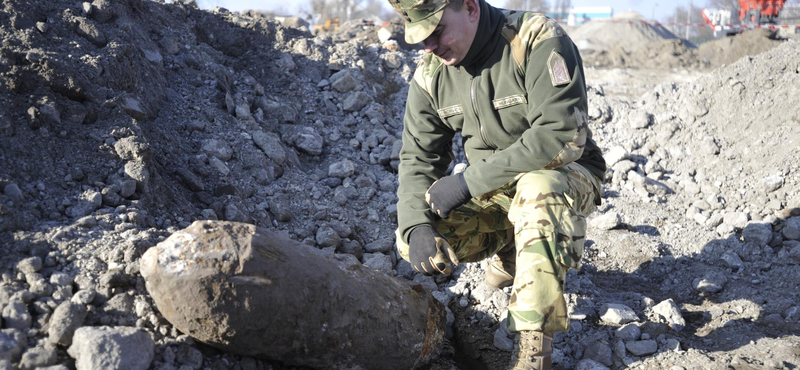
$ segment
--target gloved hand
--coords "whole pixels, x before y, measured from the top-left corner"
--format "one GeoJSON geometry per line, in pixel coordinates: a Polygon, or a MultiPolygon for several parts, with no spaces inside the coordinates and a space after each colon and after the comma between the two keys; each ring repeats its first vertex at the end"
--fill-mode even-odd
{"type": "Polygon", "coordinates": [[[469,189],[462,173],[457,174],[444,177],[433,183],[426,192],[426,201],[434,212],[441,217],[445,218],[449,217],[450,212],[459,207],[465,204],[471,199],[471,195],[469,189]]]}
{"type": "Polygon", "coordinates": [[[417,271],[427,276],[441,274],[448,274],[452,272],[451,262],[458,264],[458,259],[454,251],[444,237],[428,225],[421,225],[414,228],[409,237],[409,257],[412,267],[417,271]]]}

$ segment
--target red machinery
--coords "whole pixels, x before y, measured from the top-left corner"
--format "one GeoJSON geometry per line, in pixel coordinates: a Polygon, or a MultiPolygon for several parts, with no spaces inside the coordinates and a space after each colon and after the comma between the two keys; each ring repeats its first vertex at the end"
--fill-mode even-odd
{"type": "Polygon", "coordinates": [[[776,23],[784,4],[788,0],[739,0],[740,7],[739,12],[739,18],[742,23],[747,24],[755,24],[776,23]]]}

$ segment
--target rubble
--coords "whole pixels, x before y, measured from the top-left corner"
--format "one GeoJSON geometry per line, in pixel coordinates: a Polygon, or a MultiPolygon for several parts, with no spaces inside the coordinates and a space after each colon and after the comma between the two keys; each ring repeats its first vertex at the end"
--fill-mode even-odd
{"type": "MultiPolygon", "coordinates": [[[[395,253],[397,167],[407,86],[421,53],[404,44],[399,17],[383,28],[352,22],[338,34],[312,35],[302,22],[277,23],[250,12],[206,11],[185,3],[136,0],[85,2],[12,0],[0,15],[0,236],[3,251],[0,255],[0,369],[50,365],[60,368],[83,368],[107,368],[104,361],[123,361],[129,350],[98,353],[88,339],[98,337],[116,349],[130,335],[140,339],[133,364],[143,369],[195,368],[292,369],[292,365],[215,350],[198,343],[167,319],[145,287],[142,254],[198,220],[245,221],[293,239],[353,269],[374,271],[421,286],[446,307],[445,328],[456,356],[490,369],[505,369],[511,345],[503,317],[511,291],[483,288],[485,262],[459,264],[452,276],[431,278],[419,275],[395,253]]],[[[762,30],[695,46],[665,33],[632,25],[625,32],[591,29],[572,33],[577,44],[591,36],[606,44],[601,50],[584,49],[592,132],[610,166],[602,188],[603,203],[590,222],[581,272],[569,272],[564,292],[570,307],[571,329],[554,339],[556,368],[639,368],[795,367],[799,313],[795,279],[800,273],[800,208],[797,105],[800,66],[797,41],[776,40],[762,30]],[[607,302],[634,314],[610,318],[607,302]]],[[[431,364],[430,369],[454,369],[454,361],[446,355],[431,364]]],[[[351,349],[363,353],[366,345],[351,349]]]]}

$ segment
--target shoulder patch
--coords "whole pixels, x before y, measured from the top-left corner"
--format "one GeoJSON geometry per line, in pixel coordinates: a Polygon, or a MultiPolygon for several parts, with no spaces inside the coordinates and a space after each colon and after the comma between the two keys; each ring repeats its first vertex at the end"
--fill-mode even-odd
{"type": "Polygon", "coordinates": [[[431,53],[426,53],[420,60],[414,74],[414,79],[419,86],[431,96],[433,78],[438,69],[442,66],[442,60],[431,53]]]}
{"type": "Polygon", "coordinates": [[[505,10],[504,12],[505,20],[505,24],[501,34],[509,41],[512,50],[512,54],[517,64],[524,73],[528,55],[538,44],[547,39],[566,35],[566,33],[553,19],[549,18],[543,14],[530,12],[525,12],[505,10]]]}
{"type": "Polygon", "coordinates": [[[566,85],[571,82],[571,77],[564,58],[554,49],[551,53],[547,63],[550,76],[552,84],[555,87],[566,85]]]}

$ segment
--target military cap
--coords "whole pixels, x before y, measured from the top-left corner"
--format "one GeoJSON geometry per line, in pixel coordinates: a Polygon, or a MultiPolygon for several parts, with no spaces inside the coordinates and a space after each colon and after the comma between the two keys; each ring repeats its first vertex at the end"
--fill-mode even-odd
{"type": "Polygon", "coordinates": [[[405,41],[410,44],[420,43],[433,33],[442,17],[445,7],[449,4],[450,0],[389,0],[390,3],[397,12],[405,20],[405,41]]]}

